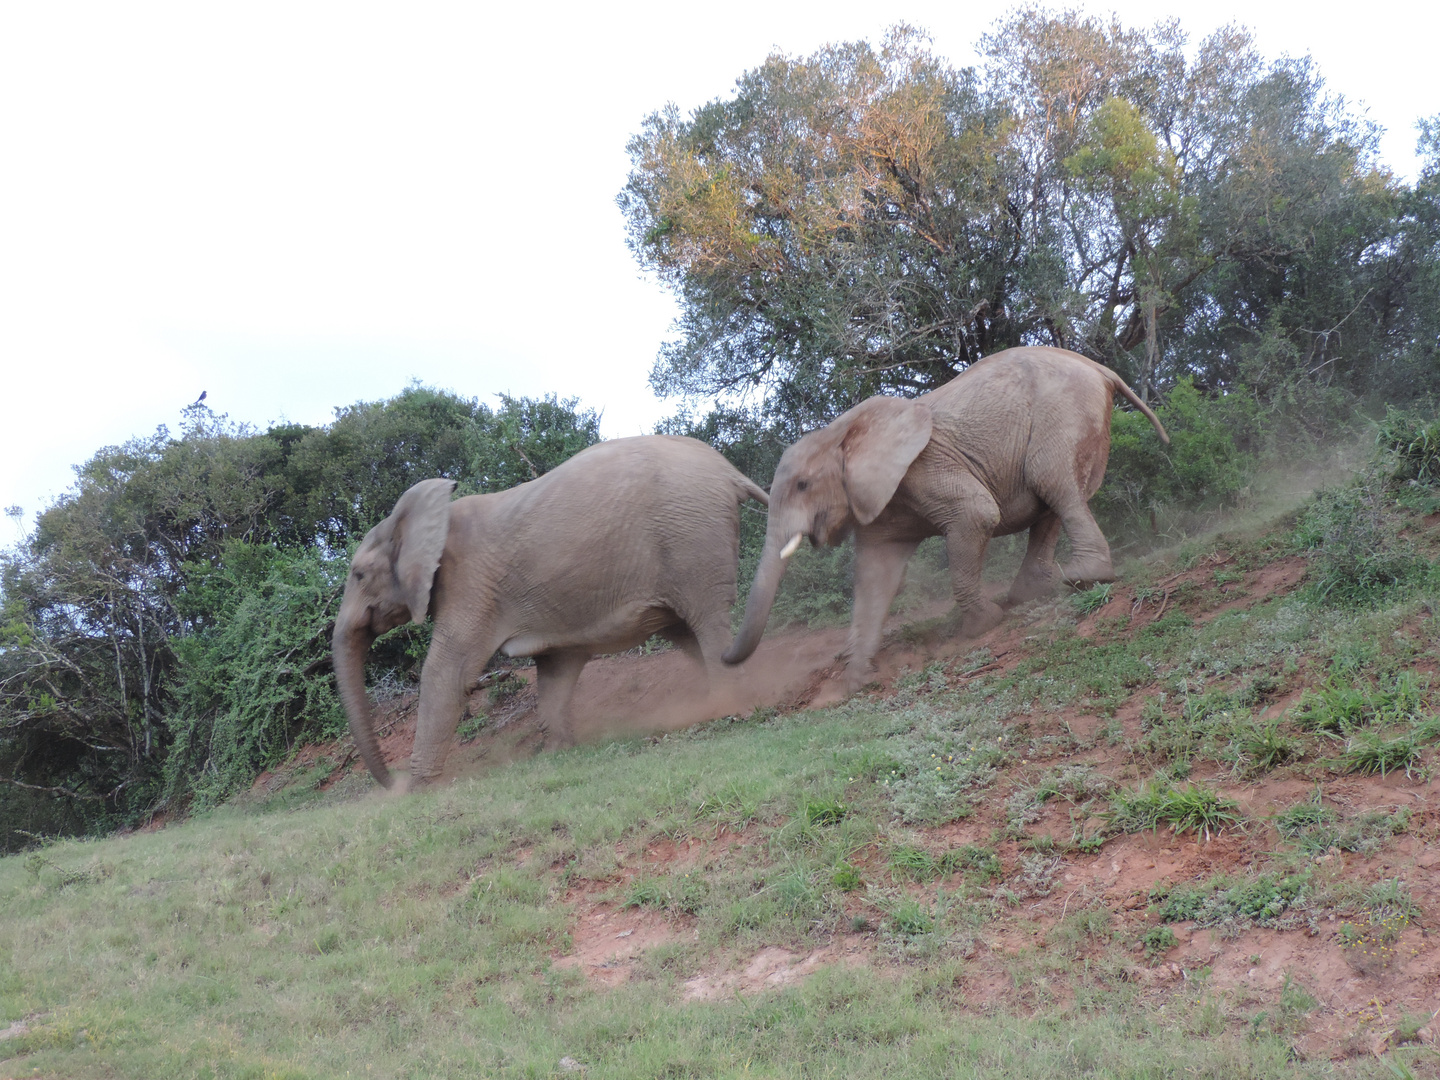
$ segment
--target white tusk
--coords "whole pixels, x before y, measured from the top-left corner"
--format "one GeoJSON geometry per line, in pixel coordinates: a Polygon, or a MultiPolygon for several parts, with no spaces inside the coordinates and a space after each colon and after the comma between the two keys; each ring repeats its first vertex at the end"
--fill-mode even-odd
{"type": "Polygon", "coordinates": [[[801,544],[803,537],[803,533],[797,533],[791,539],[781,550],[780,555],[781,559],[787,559],[791,557],[801,544]]]}

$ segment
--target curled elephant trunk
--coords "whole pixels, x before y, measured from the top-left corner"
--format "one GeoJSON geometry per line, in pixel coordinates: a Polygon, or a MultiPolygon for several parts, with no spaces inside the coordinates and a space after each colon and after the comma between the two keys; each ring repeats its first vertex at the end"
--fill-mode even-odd
{"type": "Polygon", "coordinates": [[[768,535],[748,597],[741,627],[730,647],[721,658],[728,664],[740,664],[754,652],[764,632],[777,590],[788,560],[804,537],[798,532],[782,548],[777,534],[768,535]]]}
{"type": "Polygon", "coordinates": [[[336,629],[333,644],[333,660],[338,689],[347,715],[353,739],[372,776],[384,787],[389,788],[393,781],[376,738],[371,708],[365,687],[365,662],[375,636],[366,629],[343,628],[344,617],[336,629]]]}

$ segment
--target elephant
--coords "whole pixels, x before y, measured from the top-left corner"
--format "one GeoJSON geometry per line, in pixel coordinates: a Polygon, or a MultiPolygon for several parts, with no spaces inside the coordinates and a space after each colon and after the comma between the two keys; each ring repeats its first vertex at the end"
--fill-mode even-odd
{"type": "Polygon", "coordinates": [[[855,574],[852,620],[844,653],[846,693],[853,693],[872,679],[884,618],[903,581],[907,563],[922,539],[943,535],[961,636],[976,637],[1000,623],[1005,609],[983,596],[980,576],[989,539],[1029,529],[1027,552],[1006,599],[1006,607],[1043,595],[1060,583],[1114,580],[1109,545],[1086,505],[1102,482],[1109,453],[1111,416],[1116,391],[1145,414],[1166,444],[1170,439],[1156,416],[1115,372],[1069,350],[1038,346],[1009,349],[980,360],[942,387],[913,399],[873,396],[788,447],[779,461],[771,488],[766,537],[740,629],[723,659],[731,665],[745,660],[758,645],[787,561],[805,537],[814,545],[837,545],[854,532],[855,574]],[[1070,538],[1074,556],[1058,567],[1053,556],[1062,525],[1070,538]]]}
{"type": "Polygon", "coordinates": [[[364,681],[364,663],[375,637],[394,627],[433,616],[432,642],[423,665],[409,785],[419,786],[438,776],[468,690],[498,649],[510,656],[536,658],[539,720],[549,749],[571,745],[571,699],[581,669],[597,653],[625,650],[663,633],[711,672],[723,670],[718,659],[729,643],[738,569],[740,506],[749,498],[768,505],[767,495],[710,446],[691,438],[653,434],[594,444],[539,478],[499,492],[452,499],[453,479],[425,479],[402,494],[390,515],[368,532],[352,560],[331,642],[337,683],[357,747],[375,780],[389,788],[393,782],[377,743],[364,681]]]}

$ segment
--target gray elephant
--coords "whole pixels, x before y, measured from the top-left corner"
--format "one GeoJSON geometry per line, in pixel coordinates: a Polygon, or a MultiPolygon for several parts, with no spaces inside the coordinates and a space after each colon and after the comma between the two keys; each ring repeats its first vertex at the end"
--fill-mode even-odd
{"type": "Polygon", "coordinates": [[[923,538],[944,536],[961,634],[975,637],[998,624],[1004,609],[983,596],[980,576],[989,539],[1030,529],[1026,556],[1007,598],[1011,605],[1044,594],[1060,582],[1114,580],[1109,546],[1086,505],[1102,482],[1108,457],[1114,394],[1120,393],[1147,416],[1165,442],[1170,441],[1157,417],[1113,371],[1073,352],[1047,347],[1010,348],[976,363],[943,387],[914,399],[871,397],[785,450],[772,483],[766,539],[740,630],[723,660],[738,664],[754,651],[763,632],[786,562],[805,536],[814,544],[838,545],[853,529],[855,537],[854,607],[846,651],[846,691],[852,693],[871,679],[883,620],[903,581],[906,564],[923,538]],[[1069,536],[1074,556],[1064,567],[1057,566],[1053,556],[1062,525],[1069,536]]]}
{"type": "Polygon", "coordinates": [[[596,653],[624,650],[662,632],[712,671],[730,640],[730,616],[736,593],[740,504],[749,498],[768,504],[767,495],[710,447],[693,439],[658,434],[608,441],[588,448],[542,477],[502,492],[451,499],[453,480],[425,480],[403,493],[390,516],[369,531],[352,561],[332,642],[337,681],[357,746],[373,776],[387,788],[392,781],[377,744],[364,681],[364,661],[376,636],[407,621],[434,618],[432,643],[422,670],[418,723],[411,762],[411,783],[424,783],[439,774],[467,692],[494,652],[536,657],[539,717],[551,748],[571,743],[570,701],[582,667],[596,653]]]}

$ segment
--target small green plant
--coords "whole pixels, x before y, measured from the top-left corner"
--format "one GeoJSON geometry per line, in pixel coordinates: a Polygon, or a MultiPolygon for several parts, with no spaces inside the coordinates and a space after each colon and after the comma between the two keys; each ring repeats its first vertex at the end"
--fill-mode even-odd
{"type": "Polygon", "coordinates": [[[1264,874],[1237,879],[1220,877],[1200,885],[1153,890],[1150,898],[1159,905],[1159,919],[1165,923],[1194,920],[1199,927],[1227,924],[1242,924],[1249,921],[1271,925],[1306,896],[1311,874],[1307,871],[1292,875],[1264,874]]]}
{"type": "Polygon", "coordinates": [[[1113,592],[1113,584],[1107,582],[1095,585],[1074,595],[1072,602],[1078,614],[1082,617],[1090,615],[1104,607],[1110,602],[1113,592]]]}
{"type": "Polygon", "coordinates": [[[1312,569],[1310,589],[1314,597],[1324,603],[1353,604],[1372,602],[1411,579],[1424,565],[1409,542],[1400,536],[1399,526],[1387,512],[1384,486],[1372,476],[1348,488],[1320,492],[1295,531],[1295,544],[1310,555],[1312,569]]]}
{"type": "Polygon", "coordinates": [[[1399,958],[1398,940],[1411,923],[1411,914],[1406,911],[1389,908],[1368,911],[1355,920],[1342,922],[1339,934],[1342,953],[1351,966],[1367,974],[1380,974],[1399,958]]]}
{"type": "Polygon", "coordinates": [[[892,851],[889,860],[892,877],[924,882],[940,877],[942,873],[940,861],[926,849],[912,845],[902,845],[892,851]]]}
{"type": "Polygon", "coordinates": [[[1350,739],[1340,760],[1347,772],[1366,774],[1379,773],[1382,777],[1391,772],[1403,769],[1408,777],[1414,764],[1421,755],[1421,746],[1414,733],[1410,733],[1386,740],[1375,731],[1361,731],[1350,739]]]}
{"type": "Polygon", "coordinates": [[[896,903],[889,913],[888,927],[893,933],[902,938],[913,938],[932,933],[936,928],[937,922],[932,909],[912,899],[907,898],[896,903]]]}
{"type": "Polygon", "coordinates": [[[1279,833],[1288,839],[1295,839],[1319,827],[1328,826],[1336,817],[1336,813],[1323,805],[1321,793],[1318,785],[1310,799],[1287,808],[1276,815],[1274,820],[1279,833]]]}
{"type": "Polygon", "coordinates": [[[1396,1042],[1402,1045],[1421,1041],[1420,1032],[1429,1024],[1432,1018],[1430,1014],[1407,1014],[1396,1022],[1395,1033],[1396,1042]]]}
{"type": "Polygon", "coordinates": [[[1114,827],[1126,832],[1138,832],[1168,824],[1173,832],[1199,832],[1207,841],[1226,828],[1239,825],[1242,820],[1238,804],[1213,789],[1192,783],[1182,791],[1168,785],[1149,784],[1133,791],[1123,790],[1111,795],[1110,808],[1103,816],[1114,827]]]}
{"type": "Polygon", "coordinates": [[[1178,940],[1169,926],[1162,925],[1148,929],[1140,938],[1140,943],[1143,947],[1147,958],[1153,959],[1168,952],[1178,944],[1178,940]]]}
{"type": "Polygon", "coordinates": [[[1302,752],[1299,740],[1281,731],[1277,722],[1273,721],[1263,726],[1253,724],[1240,732],[1237,738],[1238,749],[1254,770],[1261,771],[1269,770],[1298,758],[1302,752]]]}
{"type": "Polygon", "coordinates": [[[860,870],[848,863],[842,863],[833,869],[832,878],[832,883],[842,891],[849,892],[860,888],[864,883],[860,870]]]}
{"type": "Polygon", "coordinates": [[[498,674],[487,691],[487,700],[492,707],[502,705],[510,701],[527,688],[529,684],[525,680],[509,671],[498,674]]]}
{"type": "Polygon", "coordinates": [[[837,824],[845,818],[848,813],[847,805],[837,799],[811,799],[805,803],[805,819],[811,826],[825,826],[837,824]]]}

